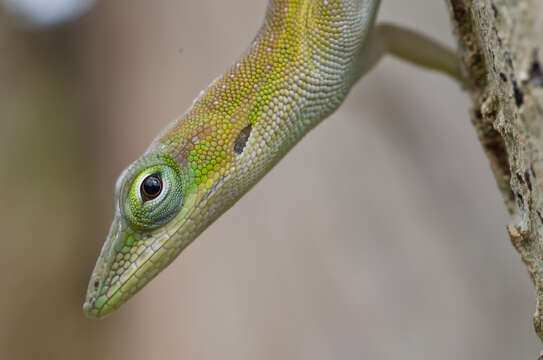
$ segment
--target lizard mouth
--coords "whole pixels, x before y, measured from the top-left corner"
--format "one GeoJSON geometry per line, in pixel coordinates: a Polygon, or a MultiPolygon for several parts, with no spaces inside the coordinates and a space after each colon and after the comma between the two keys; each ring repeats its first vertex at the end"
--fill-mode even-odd
{"type": "Polygon", "coordinates": [[[94,318],[99,317],[99,314],[94,311],[95,309],[96,298],[92,297],[94,298],[91,298],[83,304],[83,310],[86,316],[90,318],[94,318]]]}
{"type": "Polygon", "coordinates": [[[198,227],[194,227],[194,221],[190,220],[193,213],[199,209],[205,202],[200,202],[199,194],[195,192],[189,195],[185,200],[186,207],[180,210],[176,217],[167,224],[159,228],[148,231],[139,229],[131,226],[117,208],[117,210],[106,240],[102,248],[89,282],[83,306],[83,313],[90,318],[103,318],[119,308],[150,281],[163,269],[202,231],[209,222],[201,222],[198,227]]]}
{"type": "Polygon", "coordinates": [[[121,214],[117,214],[113,222],[90,279],[83,307],[84,314],[90,318],[102,318],[116,310],[127,301],[171,261],[166,250],[162,245],[171,237],[167,231],[159,230],[151,234],[132,229],[123,218],[121,214]]]}
{"type": "Polygon", "coordinates": [[[108,300],[106,296],[108,290],[105,285],[108,277],[112,269],[112,260],[116,255],[116,248],[115,244],[118,243],[124,232],[123,230],[126,226],[120,216],[116,216],[111,226],[105,243],[101,251],[90,279],[87,290],[83,307],[84,314],[90,318],[99,318],[104,316],[113,310],[106,312],[104,308],[108,300]]]}

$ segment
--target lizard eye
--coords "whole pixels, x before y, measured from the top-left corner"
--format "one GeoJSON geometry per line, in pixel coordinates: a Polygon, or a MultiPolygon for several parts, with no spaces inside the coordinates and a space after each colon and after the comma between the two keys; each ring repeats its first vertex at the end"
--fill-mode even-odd
{"type": "Polygon", "coordinates": [[[154,199],[160,195],[163,186],[161,177],[159,173],[153,174],[145,178],[141,185],[141,189],[140,189],[143,200],[150,200],[154,199]]]}
{"type": "Polygon", "coordinates": [[[183,202],[184,189],[183,184],[185,183],[182,171],[176,163],[166,156],[158,157],[154,156],[149,159],[135,164],[129,171],[129,175],[124,179],[124,183],[121,187],[120,206],[121,210],[129,224],[141,230],[151,230],[164,224],[174,217],[180,208],[183,202]]]}

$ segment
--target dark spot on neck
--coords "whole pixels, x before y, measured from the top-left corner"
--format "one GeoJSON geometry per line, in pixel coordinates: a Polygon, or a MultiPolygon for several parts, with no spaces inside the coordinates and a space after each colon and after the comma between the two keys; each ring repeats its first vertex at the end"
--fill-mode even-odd
{"type": "Polygon", "coordinates": [[[250,124],[243,129],[242,129],[235,141],[234,146],[234,150],[237,154],[241,154],[243,151],[246,145],[248,139],[251,133],[252,127],[253,126],[250,124]]]}

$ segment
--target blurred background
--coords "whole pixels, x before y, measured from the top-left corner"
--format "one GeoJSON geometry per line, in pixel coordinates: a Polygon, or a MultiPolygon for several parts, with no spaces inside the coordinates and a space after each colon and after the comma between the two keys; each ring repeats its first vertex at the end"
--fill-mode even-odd
{"type": "MultiPolygon", "coordinates": [[[[541,345],[533,332],[531,320],[535,301],[529,277],[506,235],[507,214],[468,117],[469,100],[452,80],[387,58],[354,89],[345,104],[301,142],[269,175],[195,241],[173,264],[124,307],[102,321],[85,319],[81,307],[89,276],[111,221],[113,185],[120,171],[143,152],[162,127],[185,111],[197,94],[234,62],[252,39],[263,17],[266,0],[157,0],[153,1],[29,0],[0,0],[0,232],[0,359],[456,359],[535,359],[541,345]]],[[[455,46],[443,1],[411,0],[385,0],[379,18],[409,26],[455,46]]]]}

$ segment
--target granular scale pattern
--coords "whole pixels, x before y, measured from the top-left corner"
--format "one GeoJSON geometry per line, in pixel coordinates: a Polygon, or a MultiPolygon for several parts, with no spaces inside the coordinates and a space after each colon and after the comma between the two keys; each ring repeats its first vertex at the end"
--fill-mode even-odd
{"type": "MultiPolygon", "coordinates": [[[[254,41],[246,52],[225,74],[214,81],[194,102],[192,106],[184,115],[169,126],[151,145],[147,152],[123,173],[118,182],[116,200],[118,204],[116,216],[91,278],[84,308],[88,316],[101,317],[116,309],[162,270],[213,221],[230,207],[264,175],[311,129],[335,110],[342,102],[363,71],[365,52],[379,1],[357,0],[270,0],[264,22],[254,41]],[[150,224],[145,228],[133,223],[123,210],[123,196],[141,169],[158,162],[166,165],[175,163],[174,172],[182,185],[182,198],[174,197],[181,204],[174,217],[161,227],[150,224]]],[[[135,194],[130,199],[135,205],[141,200],[135,194]]]]}

